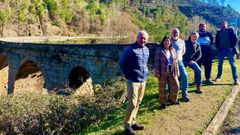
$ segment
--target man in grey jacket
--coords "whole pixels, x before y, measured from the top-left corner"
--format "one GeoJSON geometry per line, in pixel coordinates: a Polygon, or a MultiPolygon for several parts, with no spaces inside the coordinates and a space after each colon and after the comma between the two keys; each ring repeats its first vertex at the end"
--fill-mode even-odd
{"type": "Polygon", "coordinates": [[[124,121],[125,130],[124,131],[126,135],[135,135],[134,131],[132,130],[143,130],[144,126],[141,125],[136,123],[136,118],[139,106],[143,98],[145,90],[146,82],[148,71],[147,63],[148,63],[149,54],[149,50],[145,45],[147,42],[149,36],[147,32],[143,30],[142,30],[138,32],[138,33],[136,42],[125,48],[121,57],[119,61],[119,65],[122,72],[127,80],[127,93],[128,103],[125,116],[124,121]]]}
{"type": "Polygon", "coordinates": [[[186,41],[185,42],[186,47],[186,51],[183,57],[183,60],[185,67],[189,66],[190,68],[194,70],[195,77],[196,87],[195,93],[200,94],[202,93],[201,89],[202,81],[202,73],[201,69],[197,63],[196,62],[201,58],[202,52],[201,54],[201,49],[200,45],[197,41],[199,34],[196,32],[192,32],[190,35],[189,39],[186,41]]]}

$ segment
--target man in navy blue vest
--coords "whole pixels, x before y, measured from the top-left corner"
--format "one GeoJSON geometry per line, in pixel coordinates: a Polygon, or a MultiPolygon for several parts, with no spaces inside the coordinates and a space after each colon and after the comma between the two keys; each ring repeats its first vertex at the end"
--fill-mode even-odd
{"type": "Polygon", "coordinates": [[[145,90],[146,82],[148,71],[147,62],[148,64],[149,54],[149,50],[145,45],[147,42],[149,36],[147,32],[143,30],[141,30],[140,32],[139,30],[137,37],[136,42],[125,48],[121,57],[119,61],[119,65],[123,74],[127,80],[127,93],[128,103],[125,116],[124,121],[125,130],[124,131],[126,135],[135,135],[134,131],[132,130],[142,130],[145,128],[141,125],[136,123],[136,119],[139,106],[143,98],[145,90]]]}

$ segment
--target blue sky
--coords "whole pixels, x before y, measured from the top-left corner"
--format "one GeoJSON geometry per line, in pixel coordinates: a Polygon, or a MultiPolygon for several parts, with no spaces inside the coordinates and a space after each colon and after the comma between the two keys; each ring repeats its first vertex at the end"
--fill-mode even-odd
{"type": "Polygon", "coordinates": [[[225,4],[226,3],[225,5],[229,4],[230,6],[240,13],[240,0],[226,0],[225,4]]]}

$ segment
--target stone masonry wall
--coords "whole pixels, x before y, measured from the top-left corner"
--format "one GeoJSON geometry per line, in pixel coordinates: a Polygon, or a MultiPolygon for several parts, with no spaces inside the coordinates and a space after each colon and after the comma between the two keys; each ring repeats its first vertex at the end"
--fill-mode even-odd
{"type": "MultiPolygon", "coordinates": [[[[0,47],[0,56],[4,54],[7,56],[9,67],[8,90],[9,94],[13,92],[14,84],[15,79],[19,69],[26,61],[31,61],[35,63],[40,69],[44,77],[44,86],[47,90],[51,90],[55,88],[64,88],[68,82],[69,75],[73,68],[77,67],[81,67],[85,69],[90,75],[94,84],[102,83],[106,80],[114,78],[121,75],[121,73],[118,64],[119,57],[121,56],[123,50],[126,45],[111,45],[107,44],[95,45],[88,45],[60,44],[56,45],[52,44],[43,44],[19,43],[1,42],[0,47]]],[[[150,53],[151,57],[149,61],[150,64],[151,69],[154,61],[153,57],[155,52],[155,45],[148,45],[150,49],[150,53]]]]}

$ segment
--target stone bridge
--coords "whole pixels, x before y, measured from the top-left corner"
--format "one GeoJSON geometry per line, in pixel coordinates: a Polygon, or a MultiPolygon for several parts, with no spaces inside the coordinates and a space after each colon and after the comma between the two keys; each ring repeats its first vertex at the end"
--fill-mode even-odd
{"type": "Polygon", "coordinates": [[[98,45],[86,45],[64,44],[53,44],[23,43],[1,42],[0,45],[0,71],[5,69],[9,73],[5,76],[1,74],[1,80],[6,80],[3,87],[7,90],[8,94],[12,94],[16,88],[37,89],[41,90],[45,89],[49,91],[56,89],[60,89],[71,88],[75,90],[77,89],[91,77],[93,84],[102,83],[106,80],[115,78],[121,75],[118,65],[118,61],[123,49],[127,45],[108,45],[104,44],[98,45]],[[37,78],[35,82],[30,82],[31,78],[37,78]],[[25,81],[19,81],[25,78],[25,81]],[[31,87],[26,87],[31,85],[31,87]]]}

